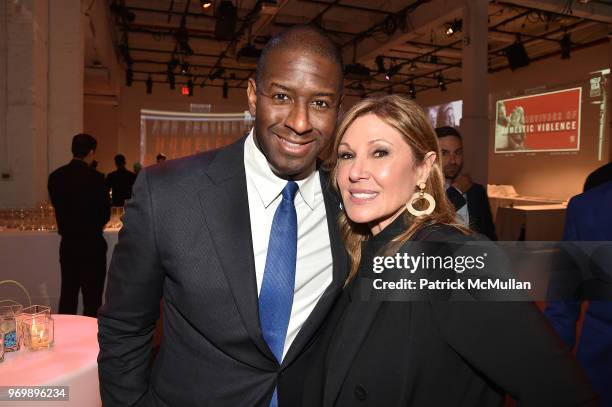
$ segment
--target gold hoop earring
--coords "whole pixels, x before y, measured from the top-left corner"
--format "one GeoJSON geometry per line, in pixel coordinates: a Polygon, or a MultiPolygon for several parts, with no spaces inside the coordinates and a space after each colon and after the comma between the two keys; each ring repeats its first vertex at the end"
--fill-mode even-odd
{"type": "Polygon", "coordinates": [[[422,216],[431,214],[434,210],[436,206],[435,200],[431,194],[424,192],[426,184],[422,181],[419,185],[419,191],[414,193],[406,204],[405,206],[409,213],[416,217],[420,217],[422,216]],[[425,199],[428,203],[428,207],[423,210],[418,210],[413,206],[417,201],[425,199]]]}

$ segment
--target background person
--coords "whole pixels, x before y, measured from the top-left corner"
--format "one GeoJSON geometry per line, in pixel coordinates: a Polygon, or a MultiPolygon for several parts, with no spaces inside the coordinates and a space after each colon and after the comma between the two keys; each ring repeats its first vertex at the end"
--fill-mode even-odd
{"type": "Polygon", "coordinates": [[[90,134],[78,134],[73,137],[71,149],[73,157],[70,163],[59,168],[50,174],[48,180],[48,190],[51,202],[54,206],[58,232],[61,236],[60,251],[61,279],[61,290],[59,306],[59,314],[77,314],[78,294],[82,291],[83,301],[83,315],[97,317],[97,311],[101,304],[106,272],[106,257],[107,245],[103,235],[103,229],[110,217],[110,205],[104,181],[104,176],[91,168],[98,142],[90,134]]]}
{"type": "Polygon", "coordinates": [[[497,240],[489,202],[486,190],[482,185],[473,182],[468,174],[463,174],[463,144],[461,135],[457,129],[447,126],[436,128],[441,155],[447,196],[454,206],[457,213],[457,221],[467,227],[486,236],[491,240],[497,240]]]}
{"type": "Polygon", "coordinates": [[[132,192],[132,188],[136,178],[136,174],[126,169],[126,158],[121,154],[117,154],[114,159],[117,170],[109,173],[106,180],[108,189],[112,192],[112,206],[124,206],[126,200],[131,198],[132,192]]]}

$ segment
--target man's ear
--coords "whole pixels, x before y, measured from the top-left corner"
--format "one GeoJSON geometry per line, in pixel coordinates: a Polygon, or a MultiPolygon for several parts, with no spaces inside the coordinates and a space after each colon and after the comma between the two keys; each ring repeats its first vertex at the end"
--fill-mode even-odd
{"type": "Polygon", "coordinates": [[[257,94],[257,87],[255,79],[249,77],[247,87],[247,96],[250,115],[254,117],[256,116],[257,94]]]}

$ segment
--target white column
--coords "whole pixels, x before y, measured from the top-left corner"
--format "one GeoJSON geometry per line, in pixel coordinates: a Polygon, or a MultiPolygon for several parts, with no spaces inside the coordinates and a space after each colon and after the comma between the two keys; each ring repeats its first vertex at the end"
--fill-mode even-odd
{"type": "Polygon", "coordinates": [[[0,206],[34,206],[35,202],[46,200],[47,153],[47,62],[48,40],[48,2],[39,0],[21,0],[17,1],[2,1],[0,7],[0,51],[2,59],[0,71],[0,124],[2,128],[0,134],[0,206]]]}
{"type": "Polygon", "coordinates": [[[50,0],[49,17],[49,109],[48,154],[49,160],[48,173],[70,161],[71,157],[71,140],[74,135],[83,131],[84,57],[84,32],[80,0],[50,0]]]}
{"type": "Polygon", "coordinates": [[[488,103],[488,66],[487,62],[488,52],[488,0],[466,0],[463,10],[463,36],[464,40],[462,58],[463,113],[460,127],[464,143],[464,170],[469,173],[476,182],[486,185],[488,178],[489,134],[488,103]]]}

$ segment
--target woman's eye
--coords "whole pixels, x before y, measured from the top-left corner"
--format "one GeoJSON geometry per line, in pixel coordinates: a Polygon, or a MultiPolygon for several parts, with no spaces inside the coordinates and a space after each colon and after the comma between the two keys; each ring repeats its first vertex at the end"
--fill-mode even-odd
{"type": "Polygon", "coordinates": [[[377,158],[383,157],[388,155],[388,151],[378,149],[380,150],[376,150],[373,155],[377,158]]]}
{"type": "Polygon", "coordinates": [[[354,156],[351,153],[347,152],[341,152],[338,154],[338,158],[344,160],[350,159],[354,156]]]}

